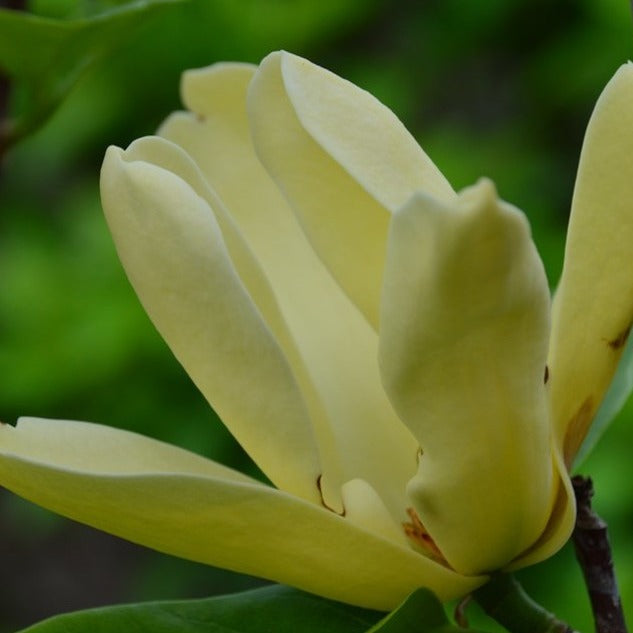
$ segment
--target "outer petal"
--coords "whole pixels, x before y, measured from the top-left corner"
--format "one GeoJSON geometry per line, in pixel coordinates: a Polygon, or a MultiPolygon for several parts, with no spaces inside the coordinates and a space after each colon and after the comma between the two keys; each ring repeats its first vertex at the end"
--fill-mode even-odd
{"type": "Polygon", "coordinates": [[[580,160],[568,232],[563,272],[554,303],[552,340],[549,360],[553,417],[558,439],[569,467],[582,442],[590,424],[612,378],[633,322],[633,126],[633,63],[621,67],[606,87],[597,103],[587,129],[580,160]]]}
{"type": "MultiPolygon", "coordinates": [[[[556,445],[553,449],[556,471],[558,475],[558,489],[555,502],[545,529],[536,543],[508,566],[508,570],[513,570],[536,564],[548,558],[557,552],[569,539],[574,528],[576,516],[576,505],[574,491],[562,457],[556,445]]],[[[556,443],[553,437],[551,442],[556,443]]]]}
{"type": "Polygon", "coordinates": [[[340,284],[372,325],[377,329],[381,286],[387,232],[390,212],[405,202],[415,190],[422,189],[442,199],[454,196],[448,183],[392,112],[363,90],[308,61],[287,53],[273,53],[264,60],[251,85],[249,96],[249,109],[255,146],[261,160],[286,195],[317,252],[340,284]]]}
{"type": "Polygon", "coordinates": [[[379,495],[399,523],[405,516],[405,484],[415,471],[416,441],[397,418],[381,386],[377,363],[377,335],[345,295],[314,252],[286,201],[255,155],[250,136],[246,111],[246,89],[252,70],[244,65],[220,64],[184,74],[182,89],[184,102],[196,113],[175,113],[161,127],[160,133],[186,150],[200,168],[210,186],[230,212],[230,217],[269,283],[289,334],[285,336],[269,318],[261,290],[253,286],[250,292],[283,349],[309,408],[319,446],[323,477],[320,482],[327,505],[342,511],[341,486],[348,480],[359,478],[366,480],[379,495]]]}
{"type": "Polygon", "coordinates": [[[197,385],[248,452],[278,486],[309,499],[318,500],[316,481],[320,471],[317,452],[304,402],[284,356],[238,276],[211,208],[188,184],[172,173],[149,163],[129,157],[118,148],[109,148],[102,171],[102,201],[118,252],[130,280],[150,317],[197,385]]]}
{"type": "Polygon", "coordinates": [[[380,358],[384,383],[395,407],[419,441],[422,449],[418,474],[411,482],[408,490],[423,523],[450,564],[462,573],[475,573],[502,567],[532,544],[543,531],[554,499],[549,425],[543,381],[549,324],[549,293],[542,264],[530,237],[528,224],[517,210],[497,200],[493,184],[485,180],[461,193],[457,203],[450,208],[425,195],[417,195],[394,215],[390,232],[381,319],[380,358]]]}
{"type": "Polygon", "coordinates": [[[417,586],[427,585],[445,599],[464,594],[483,582],[483,578],[465,578],[407,549],[371,534],[331,512],[255,482],[235,472],[181,450],[139,436],[104,427],[73,422],[26,420],[16,428],[0,426],[0,479],[7,488],[57,512],[166,553],[275,580],[342,601],[379,609],[391,609],[417,586]]]}

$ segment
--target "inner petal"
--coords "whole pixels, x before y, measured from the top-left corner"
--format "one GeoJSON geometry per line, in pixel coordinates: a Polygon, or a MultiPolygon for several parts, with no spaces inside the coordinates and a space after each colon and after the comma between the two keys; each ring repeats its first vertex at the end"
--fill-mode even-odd
{"type": "MultiPolygon", "coordinates": [[[[220,99],[215,112],[213,101],[206,103],[204,118],[182,113],[172,116],[161,129],[161,134],[184,148],[194,159],[227,208],[270,283],[281,311],[307,371],[303,378],[304,392],[315,392],[318,402],[312,402],[313,418],[322,453],[326,453],[322,483],[327,505],[341,507],[335,496],[345,481],[361,478],[373,485],[392,512],[405,505],[404,487],[415,470],[416,442],[396,416],[381,386],[377,363],[377,335],[327,271],[307,241],[287,203],[257,159],[250,140],[244,99],[226,108],[220,99]]],[[[184,83],[185,101],[189,92],[196,93],[196,83],[204,83],[207,93],[210,83],[217,82],[217,91],[222,89],[223,79],[211,69],[189,76],[192,84],[184,83]]]]}
{"type": "Polygon", "coordinates": [[[304,59],[283,52],[273,53],[263,60],[249,88],[248,108],[255,148],[260,159],[286,196],[316,252],[336,279],[374,328],[378,329],[379,304],[387,234],[391,211],[403,204],[415,190],[422,189],[439,197],[451,199],[454,195],[450,186],[393,113],[367,92],[304,59]]]}
{"type": "Polygon", "coordinates": [[[402,546],[408,546],[404,531],[398,519],[393,517],[374,488],[364,480],[358,478],[346,482],[342,487],[342,495],[345,518],[366,530],[381,536],[402,546]]]}

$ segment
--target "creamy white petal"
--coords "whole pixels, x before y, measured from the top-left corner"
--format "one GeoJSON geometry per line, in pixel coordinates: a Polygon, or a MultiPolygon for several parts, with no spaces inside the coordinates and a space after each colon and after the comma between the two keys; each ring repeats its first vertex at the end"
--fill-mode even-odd
{"type": "Polygon", "coordinates": [[[187,183],[173,173],[151,163],[151,154],[144,160],[111,147],[104,162],[101,184],[103,206],[121,261],[136,292],[153,322],[194,381],[238,440],[277,486],[316,502],[319,497],[316,481],[320,473],[317,449],[304,401],[283,353],[247,292],[230,257],[212,208],[187,183]]]}
{"type": "MultiPolygon", "coordinates": [[[[575,495],[568,472],[558,447],[554,445],[553,450],[558,483],[557,488],[556,499],[546,527],[536,543],[509,565],[507,569],[510,571],[538,563],[548,558],[557,552],[569,539],[575,526],[576,514],[576,508],[575,495]]],[[[555,438],[551,439],[555,444],[555,438]]]]}
{"type": "Polygon", "coordinates": [[[554,426],[566,463],[570,467],[614,374],[633,322],[633,137],[633,63],[621,67],[606,87],[596,105],[587,129],[580,159],[567,238],[563,272],[554,302],[552,338],[548,364],[551,371],[551,395],[554,426]]]}
{"type": "Polygon", "coordinates": [[[176,556],[268,578],[341,601],[379,609],[392,609],[418,586],[428,586],[444,600],[465,594],[484,582],[484,577],[463,577],[410,550],[374,535],[328,510],[263,485],[183,451],[122,431],[78,423],[36,420],[20,424],[17,428],[0,425],[0,477],[6,488],[52,510],[124,538],[176,556]],[[117,462],[116,454],[126,455],[117,462]]]}
{"type": "MultiPolygon", "coordinates": [[[[349,479],[362,478],[373,486],[395,516],[400,516],[405,506],[405,484],[415,471],[415,441],[395,415],[381,387],[376,359],[377,335],[349,301],[311,248],[286,201],[255,155],[250,138],[246,113],[246,93],[249,68],[224,64],[185,74],[183,82],[183,99],[188,106],[203,105],[201,112],[175,114],[162,126],[160,133],[186,150],[203,172],[207,180],[229,211],[232,219],[270,284],[293,341],[277,336],[308,404],[319,444],[323,474],[322,491],[328,506],[343,511],[340,487],[349,479]],[[242,94],[236,88],[240,80],[242,84],[242,94]]],[[[259,305],[259,294],[254,288],[250,294],[259,305]]]]}
{"type": "Polygon", "coordinates": [[[390,212],[405,202],[416,189],[425,190],[443,199],[454,195],[445,179],[390,110],[365,91],[308,61],[287,53],[273,53],[263,60],[250,88],[248,105],[255,147],[262,161],[287,197],[316,251],[346,292],[373,326],[377,329],[383,267],[390,212]]]}
{"type": "Polygon", "coordinates": [[[367,530],[405,547],[409,546],[402,523],[395,520],[373,487],[361,479],[355,479],[345,483],[342,487],[342,494],[346,520],[350,521],[367,530]]]}
{"type": "Polygon", "coordinates": [[[0,453],[4,456],[23,457],[35,462],[46,464],[51,468],[111,475],[138,475],[161,472],[209,476],[256,486],[264,485],[240,472],[181,448],[132,432],[94,423],[26,417],[21,417],[16,427],[0,423],[0,453]]]}
{"type": "Polygon", "coordinates": [[[422,449],[418,473],[408,488],[421,520],[450,564],[466,575],[499,568],[533,544],[545,527],[555,494],[544,376],[549,327],[549,292],[543,267],[530,236],[528,224],[521,212],[498,200],[492,182],[483,181],[461,193],[455,204],[447,205],[421,193],[394,214],[390,232],[381,315],[380,354],[383,381],[394,406],[416,437],[422,449]]]}

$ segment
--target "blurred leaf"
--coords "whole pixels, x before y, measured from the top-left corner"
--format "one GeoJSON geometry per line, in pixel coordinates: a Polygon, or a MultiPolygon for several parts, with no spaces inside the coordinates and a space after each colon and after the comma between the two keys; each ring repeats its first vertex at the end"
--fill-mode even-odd
{"type": "Polygon", "coordinates": [[[38,222],[29,205],[11,201],[6,205],[17,213],[15,221],[6,223],[0,239],[0,266],[2,281],[0,296],[0,331],[2,338],[0,349],[0,401],[4,417],[11,409],[37,411],[51,408],[51,400],[76,397],[83,390],[90,392],[135,359],[151,351],[153,340],[162,348],[162,341],[154,333],[136,302],[121,270],[100,212],[97,192],[91,189],[74,192],[63,197],[63,210],[56,221],[38,222]]]}
{"type": "Polygon", "coordinates": [[[339,633],[362,633],[380,617],[379,613],[331,601],[286,587],[275,585],[242,593],[199,600],[148,603],[95,609],[57,616],[26,629],[21,633],[118,633],[123,630],[127,633],[239,633],[339,633]]]}
{"type": "Polygon", "coordinates": [[[574,464],[575,470],[591,452],[603,434],[625,404],[633,390],[633,337],[629,336],[616,373],[586,437],[576,457],[574,464]]]}
{"type": "MultiPolygon", "coordinates": [[[[466,630],[450,624],[442,605],[432,592],[424,588],[420,588],[412,593],[399,607],[370,629],[367,633],[455,633],[462,632],[466,630]]],[[[467,629],[474,632],[473,629],[467,629]]]]}
{"type": "Polygon", "coordinates": [[[124,38],[129,37],[142,25],[150,14],[156,10],[183,0],[138,0],[115,9],[86,18],[65,21],[37,16],[29,13],[0,9],[0,71],[10,77],[23,92],[18,107],[20,111],[16,117],[0,127],[0,142],[6,148],[41,125],[65,97],[84,72],[93,64],[114,50],[124,38]]]}
{"type": "Polygon", "coordinates": [[[262,48],[262,42],[266,48],[276,41],[286,46],[289,41],[289,36],[296,42],[305,42],[320,35],[339,31],[344,25],[371,13],[374,8],[380,4],[378,0],[321,0],[317,2],[310,0],[242,0],[238,3],[233,0],[215,0],[211,3],[199,0],[196,4],[211,17],[218,16],[228,24],[232,25],[237,37],[241,39],[245,37],[253,41],[242,44],[262,48]]]}

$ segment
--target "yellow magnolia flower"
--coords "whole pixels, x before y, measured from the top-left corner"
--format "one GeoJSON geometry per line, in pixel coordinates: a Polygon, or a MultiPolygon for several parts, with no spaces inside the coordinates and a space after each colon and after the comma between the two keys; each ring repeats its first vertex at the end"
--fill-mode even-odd
{"type": "Polygon", "coordinates": [[[221,64],[185,73],[181,90],[188,111],[170,115],[156,137],[141,138],[126,150],[110,147],[104,161],[101,184],[104,209],[123,265],[150,318],[211,405],[276,487],[265,485],[202,457],[132,433],[87,423],[30,419],[0,429],[0,484],[46,507],[163,552],[264,577],[353,604],[389,610],[415,588],[426,585],[444,600],[465,594],[485,582],[488,572],[532,564],[553,554],[569,537],[576,513],[567,472],[615,370],[633,315],[630,254],[633,237],[633,65],[622,66],[600,97],[587,131],[574,198],[563,274],[552,312],[545,275],[523,214],[500,200],[487,180],[457,194],[393,114],[366,92],[301,58],[278,51],[259,65],[221,64]]]}

